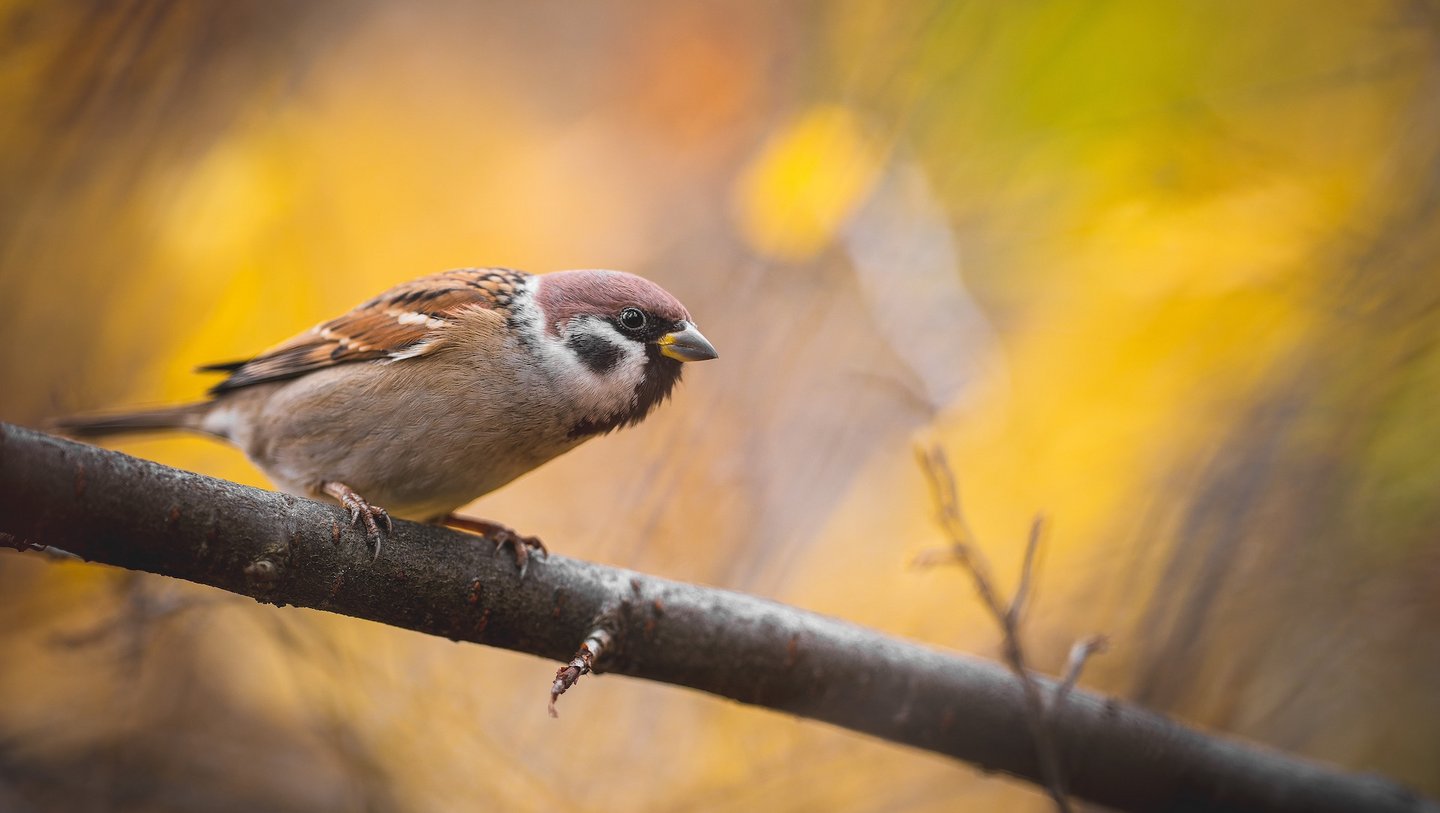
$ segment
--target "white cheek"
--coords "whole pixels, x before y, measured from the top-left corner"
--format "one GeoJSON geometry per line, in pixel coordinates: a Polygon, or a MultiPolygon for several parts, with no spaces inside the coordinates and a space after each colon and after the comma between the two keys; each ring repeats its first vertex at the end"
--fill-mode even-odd
{"type": "Polygon", "coordinates": [[[530,334],[532,351],[538,356],[550,379],[561,391],[571,408],[584,418],[600,420],[631,409],[635,402],[637,390],[644,377],[647,361],[644,346],[623,336],[607,321],[591,317],[577,317],[565,326],[559,336],[551,335],[540,318],[527,318],[523,329],[530,334]],[[615,365],[599,374],[591,370],[567,344],[568,340],[579,335],[598,337],[614,346],[619,354],[615,365]]]}
{"type": "Polygon", "coordinates": [[[636,391],[643,378],[646,360],[644,346],[621,335],[612,325],[602,320],[584,317],[572,321],[567,327],[558,347],[566,357],[570,380],[576,382],[596,410],[607,413],[633,403],[636,391]],[[575,335],[586,335],[600,338],[616,348],[620,356],[614,366],[599,374],[587,367],[564,342],[575,335]]]}

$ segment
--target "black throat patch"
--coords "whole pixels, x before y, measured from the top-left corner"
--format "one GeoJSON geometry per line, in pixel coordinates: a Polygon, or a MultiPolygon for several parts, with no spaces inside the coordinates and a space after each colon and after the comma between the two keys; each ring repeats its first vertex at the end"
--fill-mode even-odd
{"type": "Polygon", "coordinates": [[[661,354],[659,347],[653,344],[646,344],[647,358],[643,376],[636,389],[634,402],[630,409],[597,419],[584,419],[573,425],[568,434],[570,438],[579,439],[606,434],[616,429],[636,424],[667,399],[680,379],[683,366],[681,362],[661,354]]]}

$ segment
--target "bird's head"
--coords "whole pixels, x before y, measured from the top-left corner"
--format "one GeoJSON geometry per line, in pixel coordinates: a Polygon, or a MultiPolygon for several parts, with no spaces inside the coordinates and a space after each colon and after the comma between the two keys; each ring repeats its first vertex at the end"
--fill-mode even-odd
{"type": "Polygon", "coordinates": [[[604,270],[576,270],[540,275],[534,297],[542,315],[545,344],[559,347],[574,360],[574,384],[586,403],[586,414],[573,432],[580,435],[600,434],[638,422],[666,398],[681,377],[682,363],[717,358],[717,351],[695,326],[687,309],[672,295],[659,286],[633,274],[604,270]]]}

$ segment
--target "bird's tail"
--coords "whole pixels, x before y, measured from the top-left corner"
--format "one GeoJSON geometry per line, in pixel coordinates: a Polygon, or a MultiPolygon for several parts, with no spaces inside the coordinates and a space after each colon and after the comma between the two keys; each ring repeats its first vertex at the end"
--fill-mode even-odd
{"type": "Polygon", "coordinates": [[[201,424],[212,406],[207,401],[179,406],[119,413],[69,416],[52,420],[49,425],[56,431],[77,438],[91,438],[124,433],[166,430],[181,430],[204,431],[201,424]]]}

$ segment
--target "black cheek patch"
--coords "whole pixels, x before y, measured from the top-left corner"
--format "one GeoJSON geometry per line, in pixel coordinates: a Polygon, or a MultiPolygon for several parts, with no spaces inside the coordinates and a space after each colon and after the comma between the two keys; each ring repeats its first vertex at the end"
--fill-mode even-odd
{"type": "Polygon", "coordinates": [[[578,335],[567,340],[567,345],[591,371],[597,374],[607,373],[617,365],[621,357],[621,349],[609,341],[593,335],[578,335]]]}

